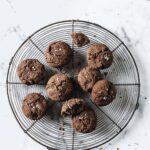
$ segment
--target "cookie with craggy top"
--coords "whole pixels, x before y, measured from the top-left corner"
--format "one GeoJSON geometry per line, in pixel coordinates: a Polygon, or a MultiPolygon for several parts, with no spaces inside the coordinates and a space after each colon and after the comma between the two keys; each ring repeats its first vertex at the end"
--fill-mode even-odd
{"type": "Polygon", "coordinates": [[[41,94],[37,93],[31,93],[29,94],[24,98],[22,106],[22,110],[25,116],[30,119],[33,120],[37,120],[41,118],[42,118],[46,111],[47,107],[47,102],[45,98],[41,94]]]}
{"type": "Polygon", "coordinates": [[[23,60],[18,66],[17,70],[17,74],[22,83],[29,85],[33,84],[37,84],[42,80],[44,79],[45,71],[44,65],[41,63],[36,59],[25,59],[27,60],[23,60]]]}
{"type": "Polygon", "coordinates": [[[71,99],[70,99],[63,104],[61,110],[61,115],[65,117],[66,116],[73,116],[83,111],[87,108],[85,101],[81,99],[77,98],[73,98],[71,99]]]}
{"type": "Polygon", "coordinates": [[[83,111],[82,112],[72,118],[72,125],[74,129],[78,132],[84,133],[88,133],[94,131],[96,127],[97,123],[97,118],[95,112],[91,109],[83,111]]]}
{"type": "Polygon", "coordinates": [[[115,86],[110,81],[106,80],[101,80],[97,82],[96,82],[94,86],[93,87],[91,96],[92,100],[96,105],[100,106],[104,106],[109,104],[115,99],[117,91],[116,90],[115,86]]]}
{"type": "Polygon", "coordinates": [[[102,75],[101,75],[100,71],[99,71],[95,69],[93,69],[89,67],[86,67],[84,68],[79,72],[78,77],[78,82],[83,91],[87,92],[90,91],[91,91],[91,90],[94,85],[98,80],[102,79],[102,75]]]}
{"type": "Polygon", "coordinates": [[[88,37],[84,34],[81,32],[74,32],[71,34],[74,44],[77,45],[79,47],[81,47],[87,45],[89,42],[90,44],[90,41],[88,37]]]}
{"type": "Polygon", "coordinates": [[[73,85],[71,80],[70,79],[67,75],[62,73],[58,73],[58,74],[53,75],[49,80],[46,86],[47,93],[50,99],[56,101],[60,101],[69,99],[71,97],[73,89],[73,85]]]}

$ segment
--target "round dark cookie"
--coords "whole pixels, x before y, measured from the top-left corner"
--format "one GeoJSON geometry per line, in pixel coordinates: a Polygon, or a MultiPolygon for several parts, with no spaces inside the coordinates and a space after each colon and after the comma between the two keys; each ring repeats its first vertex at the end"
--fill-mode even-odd
{"type": "Polygon", "coordinates": [[[64,103],[61,110],[61,115],[65,117],[66,116],[73,116],[81,112],[86,109],[87,106],[86,105],[85,101],[81,99],[77,98],[73,98],[69,100],[64,103]]]}
{"type": "Polygon", "coordinates": [[[83,91],[84,91],[86,92],[91,90],[94,85],[98,80],[102,79],[102,75],[101,75],[100,71],[87,67],[84,68],[79,72],[78,77],[78,82],[83,91]]]}
{"type": "Polygon", "coordinates": [[[75,44],[79,47],[81,47],[87,45],[90,41],[88,37],[84,34],[80,32],[75,32],[71,34],[74,44],[75,44]]]}
{"type": "Polygon", "coordinates": [[[17,71],[17,76],[18,74],[20,81],[21,79],[21,82],[28,85],[35,84],[39,83],[42,79],[43,81],[45,70],[44,65],[40,63],[37,59],[25,59],[27,60],[23,60],[18,66],[17,71]]]}
{"type": "Polygon", "coordinates": [[[82,111],[81,113],[77,115],[72,118],[72,124],[73,128],[78,132],[85,133],[93,132],[91,131],[95,130],[97,122],[97,118],[95,112],[93,110],[89,109],[89,110],[82,111]]]}
{"type": "Polygon", "coordinates": [[[67,64],[71,60],[73,51],[72,50],[68,44],[64,42],[60,41],[56,41],[58,42],[54,42],[49,45],[49,46],[46,50],[44,54],[45,54],[45,57],[47,62],[50,67],[61,67],[67,64]]]}
{"type": "Polygon", "coordinates": [[[45,96],[40,95],[42,94],[36,93],[31,93],[29,94],[24,98],[22,106],[22,110],[25,116],[28,118],[32,120],[37,120],[41,118],[42,118],[46,111],[47,107],[47,102],[44,97],[45,96]]]}
{"type": "Polygon", "coordinates": [[[117,93],[115,86],[110,82],[106,80],[101,80],[97,82],[96,83],[93,87],[92,92],[92,93],[91,97],[93,102],[97,105],[100,106],[104,106],[109,104],[114,100],[116,96],[116,91],[117,93]]]}
{"type": "Polygon", "coordinates": [[[107,68],[112,65],[113,61],[113,57],[112,53],[106,45],[102,44],[95,44],[91,46],[88,50],[87,59],[88,65],[92,68],[99,69],[103,69],[107,68]]]}
{"type": "Polygon", "coordinates": [[[73,88],[72,82],[68,76],[62,73],[58,73],[58,74],[53,75],[49,80],[46,87],[47,92],[50,99],[56,101],[66,100],[70,98],[72,94],[73,88]]]}

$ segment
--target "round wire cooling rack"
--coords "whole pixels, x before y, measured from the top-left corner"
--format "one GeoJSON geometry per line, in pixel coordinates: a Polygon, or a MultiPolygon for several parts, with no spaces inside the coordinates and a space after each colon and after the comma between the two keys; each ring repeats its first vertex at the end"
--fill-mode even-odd
{"type": "Polygon", "coordinates": [[[121,132],[127,125],[131,119],[136,109],[138,103],[140,91],[140,83],[139,74],[136,63],[132,55],[124,43],[115,35],[106,29],[97,24],[85,21],[75,20],[68,20],[51,24],[37,31],[24,41],[24,42],[19,48],[11,59],[7,75],[7,93],[9,102],[13,113],[16,119],[23,130],[27,134],[34,140],[48,148],[59,149],[73,149],[77,150],[90,149],[97,147],[111,140],[121,132]],[[50,103],[48,112],[42,119],[34,121],[27,119],[23,114],[21,109],[22,101],[25,95],[32,92],[39,92],[47,98],[47,95],[45,89],[45,85],[47,81],[47,77],[41,84],[28,86],[21,83],[16,74],[16,69],[19,63],[24,59],[31,58],[35,58],[45,65],[47,76],[48,77],[59,71],[66,73],[76,80],[77,73],[82,67],[86,65],[86,51],[90,44],[97,43],[99,42],[106,44],[113,53],[114,59],[114,64],[109,68],[100,71],[104,74],[104,78],[114,83],[117,89],[117,95],[115,100],[110,105],[103,107],[99,107],[93,104],[90,99],[90,94],[83,93],[77,88],[74,93],[76,94],[75,96],[84,98],[87,102],[95,111],[97,115],[97,126],[95,131],[85,134],[75,132],[71,126],[71,121],[67,118],[59,118],[59,111],[62,103],[50,103]],[[74,52],[72,62],[66,66],[58,69],[50,68],[47,65],[43,53],[50,43],[54,41],[59,41],[61,40],[67,42],[72,48],[74,52]],[[74,45],[70,36],[72,32],[81,32],[88,36],[91,42],[87,45],[81,48],[79,48],[74,45]]]}

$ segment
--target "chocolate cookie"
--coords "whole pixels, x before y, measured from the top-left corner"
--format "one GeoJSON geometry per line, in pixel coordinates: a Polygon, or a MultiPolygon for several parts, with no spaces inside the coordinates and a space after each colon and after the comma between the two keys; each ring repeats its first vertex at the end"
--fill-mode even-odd
{"type": "Polygon", "coordinates": [[[74,44],[75,44],[79,47],[81,47],[89,43],[90,41],[88,37],[84,34],[80,32],[75,32],[71,34],[74,44]]]}
{"type": "Polygon", "coordinates": [[[78,132],[85,133],[93,132],[91,131],[95,130],[97,122],[97,118],[95,112],[92,110],[86,110],[77,115],[72,118],[72,124],[73,128],[78,132]]]}
{"type": "Polygon", "coordinates": [[[45,70],[44,65],[40,63],[37,59],[27,59],[25,60],[24,60],[18,65],[17,72],[18,75],[20,80],[21,80],[21,82],[28,85],[40,83],[39,82],[44,78],[44,74],[45,70]]]}
{"type": "Polygon", "coordinates": [[[47,84],[46,88],[48,95],[50,99],[56,101],[67,100],[72,95],[73,87],[72,83],[68,76],[64,74],[60,73],[59,73],[57,74],[56,74],[50,78],[47,84]]]}
{"type": "Polygon", "coordinates": [[[112,65],[113,60],[113,56],[112,53],[106,45],[102,44],[95,44],[91,46],[88,50],[87,59],[88,65],[92,68],[99,69],[103,69],[107,68],[112,65]]]}
{"type": "Polygon", "coordinates": [[[101,80],[97,82],[96,83],[93,87],[92,92],[91,98],[92,96],[92,100],[96,105],[103,106],[110,104],[115,98],[116,96],[116,89],[114,85],[110,82],[106,80],[101,80]]]}
{"type": "Polygon", "coordinates": [[[61,110],[61,115],[65,117],[66,116],[73,116],[81,112],[86,109],[86,104],[84,100],[77,98],[73,98],[69,100],[64,103],[61,110]]]}
{"type": "Polygon", "coordinates": [[[37,120],[41,118],[42,118],[46,111],[47,107],[47,102],[44,97],[45,96],[40,95],[42,94],[36,93],[31,93],[29,94],[24,98],[22,106],[22,110],[25,116],[28,118],[32,120],[37,120]]]}
{"type": "Polygon", "coordinates": [[[71,60],[72,56],[72,50],[68,44],[64,42],[60,41],[56,41],[58,42],[55,42],[49,45],[49,46],[45,52],[45,57],[47,62],[50,67],[61,67],[65,65],[71,60]]]}
{"type": "Polygon", "coordinates": [[[87,67],[84,68],[79,72],[78,77],[78,82],[83,91],[84,91],[86,92],[91,90],[93,86],[98,80],[102,79],[102,75],[101,75],[100,71],[87,67]]]}

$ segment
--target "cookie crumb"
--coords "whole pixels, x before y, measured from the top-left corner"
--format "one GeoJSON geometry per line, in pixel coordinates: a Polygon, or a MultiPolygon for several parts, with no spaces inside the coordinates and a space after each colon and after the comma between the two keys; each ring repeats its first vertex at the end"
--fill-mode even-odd
{"type": "Polygon", "coordinates": [[[64,131],[66,130],[62,127],[59,127],[59,130],[64,131]]]}
{"type": "Polygon", "coordinates": [[[71,34],[74,44],[75,44],[79,47],[81,47],[87,45],[89,42],[90,44],[90,41],[88,37],[84,34],[80,32],[75,32],[71,34]]]}
{"type": "Polygon", "coordinates": [[[93,132],[91,131],[95,130],[97,122],[97,118],[95,112],[91,109],[87,110],[86,110],[75,116],[73,116],[72,120],[72,124],[73,128],[78,132],[85,133],[93,132]]]}
{"type": "Polygon", "coordinates": [[[104,75],[107,76],[108,74],[108,72],[104,72],[104,75]]]}

